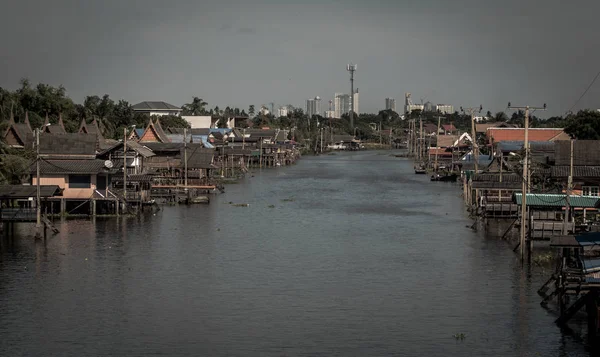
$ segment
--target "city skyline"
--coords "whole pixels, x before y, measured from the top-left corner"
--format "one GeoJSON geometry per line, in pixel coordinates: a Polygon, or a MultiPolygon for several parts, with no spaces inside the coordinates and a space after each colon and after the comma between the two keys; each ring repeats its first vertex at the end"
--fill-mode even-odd
{"type": "Polygon", "coordinates": [[[290,1],[254,0],[206,0],[200,9],[195,1],[181,0],[170,3],[148,0],[143,4],[111,0],[73,4],[65,0],[50,2],[29,0],[8,3],[1,15],[0,31],[4,36],[0,62],[7,70],[0,80],[0,87],[16,89],[21,78],[57,86],[62,84],[76,102],[82,102],[85,96],[109,94],[115,99],[125,99],[132,103],[156,100],[182,105],[197,95],[212,105],[246,108],[272,102],[293,104],[300,107],[307,93],[350,92],[346,65],[351,62],[359,65],[360,70],[355,73],[355,86],[361,88],[361,112],[378,112],[386,95],[401,98],[404,92],[413,92],[416,100],[427,97],[456,107],[481,105],[492,112],[505,111],[508,101],[522,105],[549,105],[543,116],[563,115],[568,109],[600,108],[600,85],[596,84],[578,100],[598,71],[596,60],[600,51],[595,45],[594,26],[600,3],[588,0],[572,5],[555,0],[522,2],[510,0],[500,3],[469,0],[446,1],[426,0],[410,5],[387,0],[360,1],[348,0],[342,13],[334,0],[294,4],[290,1]],[[425,29],[420,25],[424,21],[431,25],[425,29]],[[222,18],[240,19],[233,23],[222,18]]]}

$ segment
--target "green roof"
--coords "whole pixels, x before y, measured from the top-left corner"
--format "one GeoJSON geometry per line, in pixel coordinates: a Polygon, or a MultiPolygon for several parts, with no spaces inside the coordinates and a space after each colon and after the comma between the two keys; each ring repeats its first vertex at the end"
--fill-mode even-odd
{"type": "MultiPolygon", "coordinates": [[[[562,207],[566,206],[566,195],[562,194],[539,194],[531,193],[526,195],[526,202],[527,206],[548,207],[562,207]]],[[[569,195],[569,203],[572,208],[594,208],[599,205],[600,197],[590,196],[585,196],[569,195]]],[[[522,197],[522,193],[515,193],[513,196],[513,201],[517,204],[521,204],[522,197]]]]}

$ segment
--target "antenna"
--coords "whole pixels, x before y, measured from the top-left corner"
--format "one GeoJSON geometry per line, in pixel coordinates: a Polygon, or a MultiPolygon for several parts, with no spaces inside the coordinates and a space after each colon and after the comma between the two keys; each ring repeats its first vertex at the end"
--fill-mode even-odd
{"type": "Polygon", "coordinates": [[[354,77],[354,73],[357,69],[357,65],[351,63],[347,65],[347,71],[350,72],[350,81],[351,85],[350,98],[350,110],[349,114],[350,124],[350,129],[354,131],[354,77]]]}

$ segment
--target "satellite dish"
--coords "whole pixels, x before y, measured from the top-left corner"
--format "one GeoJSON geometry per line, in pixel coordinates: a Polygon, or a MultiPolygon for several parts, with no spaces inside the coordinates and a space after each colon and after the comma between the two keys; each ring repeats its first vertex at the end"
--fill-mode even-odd
{"type": "Polygon", "coordinates": [[[104,163],[104,165],[106,168],[110,169],[114,166],[113,165],[112,161],[108,160],[107,159],[104,163]]]}

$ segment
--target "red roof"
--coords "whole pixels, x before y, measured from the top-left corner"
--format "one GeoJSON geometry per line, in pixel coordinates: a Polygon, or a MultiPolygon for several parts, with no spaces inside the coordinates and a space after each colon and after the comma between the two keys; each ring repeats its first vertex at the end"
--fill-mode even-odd
{"type": "MultiPolygon", "coordinates": [[[[524,141],[524,128],[487,128],[487,137],[495,143],[505,141],[524,141]]],[[[564,132],[562,128],[530,128],[528,131],[528,141],[549,141],[556,136],[564,132]]]]}
{"type": "Polygon", "coordinates": [[[455,128],[453,124],[446,124],[442,125],[442,127],[444,131],[448,131],[452,132],[457,130],[456,127],[455,128]]]}
{"type": "Polygon", "coordinates": [[[446,151],[446,148],[438,148],[430,147],[429,150],[429,155],[434,156],[435,156],[437,151],[437,157],[446,157],[444,156],[450,157],[452,156],[452,152],[450,151],[446,151]]]}

